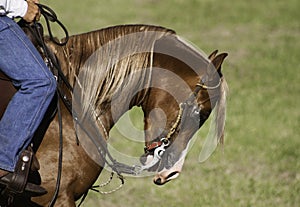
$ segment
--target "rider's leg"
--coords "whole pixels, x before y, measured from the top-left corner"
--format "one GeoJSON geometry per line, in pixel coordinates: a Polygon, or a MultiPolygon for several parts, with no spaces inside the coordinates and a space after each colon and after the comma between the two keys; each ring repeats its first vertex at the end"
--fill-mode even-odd
{"type": "Polygon", "coordinates": [[[13,80],[13,84],[19,89],[10,102],[0,122],[0,169],[7,171],[13,172],[20,153],[30,142],[33,135],[40,123],[48,106],[51,101],[56,89],[56,82],[53,76],[44,63],[40,55],[24,33],[14,21],[6,17],[0,16],[0,70],[2,71],[13,80]]]}

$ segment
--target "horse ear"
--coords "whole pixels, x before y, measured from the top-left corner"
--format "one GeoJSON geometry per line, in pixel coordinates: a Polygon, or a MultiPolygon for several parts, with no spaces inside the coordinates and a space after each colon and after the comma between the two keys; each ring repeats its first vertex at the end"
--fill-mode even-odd
{"type": "Polygon", "coordinates": [[[218,52],[218,50],[216,50],[212,52],[208,57],[209,60],[213,60],[216,56],[218,52]]]}
{"type": "Polygon", "coordinates": [[[221,66],[224,60],[228,55],[228,53],[222,53],[213,58],[212,63],[217,70],[220,75],[221,73],[221,66]]]}

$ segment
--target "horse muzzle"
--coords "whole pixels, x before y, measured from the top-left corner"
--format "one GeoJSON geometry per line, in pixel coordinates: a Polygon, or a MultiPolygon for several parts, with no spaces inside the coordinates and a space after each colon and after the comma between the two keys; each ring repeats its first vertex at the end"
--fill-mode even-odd
{"type": "Polygon", "coordinates": [[[184,162],[184,158],[182,158],[172,167],[168,169],[165,168],[158,172],[155,176],[153,180],[154,183],[158,185],[163,185],[168,182],[177,178],[180,174],[181,173],[184,162]]]}

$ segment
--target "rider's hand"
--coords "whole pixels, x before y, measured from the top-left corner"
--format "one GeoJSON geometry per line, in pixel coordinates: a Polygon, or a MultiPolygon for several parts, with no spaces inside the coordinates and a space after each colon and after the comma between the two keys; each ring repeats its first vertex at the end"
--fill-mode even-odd
{"type": "Polygon", "coordinates": [[[23,17],[23,18],[25,21],[30,23],[34,21],[35,20],[37,20],[38,21],[40,17],[40,12],[38,6],[35,4],[40,2],[37,0],[27,0],[28,7],[27,10],[26,14],[23,17]]]}

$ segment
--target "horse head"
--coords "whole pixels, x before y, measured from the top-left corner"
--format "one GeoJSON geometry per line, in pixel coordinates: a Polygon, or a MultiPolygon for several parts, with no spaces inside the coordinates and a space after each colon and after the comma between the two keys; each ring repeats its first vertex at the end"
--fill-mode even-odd
{"type": "MultiPolygon", "coordinates": [[[[164,49],[158,48],[159,52],[155,55],[154,59],[157,64],[153,63],[157,70],[153,69],[153,77],[159,77],[152,81],[153,87],[148,98],[143,107],[145,115],[145,138],[146,142],[145,153],[141,158],[141,162],[146,166],[149,166],[149,171],[157,171],[153,182],[158,185],[162,185],[178,177],[181,172],[188,149],[193,136],[209,117],[212,111],[225,97],[224,92],[226,83],[221,72],[221,66],[227,55],[226,53],[219,54],[215,51],[206,59],[202,59],[198,55],[192,54],[196,51],[188,51],[192,55],[186,58],[186,52],[178,54],[178,53],[170,55],[168,50],[175,51],[179,51],[185,48],[181,45],[172,44],[169,40],[164,40],[162,44],[168,45],[167,52],[165,50],[165,46],[162,46],[164,49]]],[[[218,134],[218,139],[222,141],[223,128],[218,134]]],[[[218,120],[222,122],[226,120],[218,120]]]]}
{"type": "MultiPolygon", "coordinates": [[[[82,35],[79,42],[76,37],[71,37],[67,48],[86,46],[86,42],[97,42],[102,43],[85,53],[85,61],[75,78],[78,82],[73,93],[73,107],[78,109],[75,114],[80,115],[81,126],[89,130],[78,129],[77,133],[80,143],[91,158],[98,164],[102,166],[101,161],[104,153],[111,154],[102,142],[109,138],[109,131],[124,113],[134,106],[141,106],[144,113],[145,153],[141,158],[142,166],[137,165],[133,167],[119,163],[114,163],[115,159],[111,159],[112,165],[108,166],[116,172],[142,176],[141,172],[146,170],[151,172],[157,171],[154,182],[161,185],[175,178],[180,174],[192,137],[208,118],[215,107],[223,104],[226,97],[225,92],[226,82],[221,72],[221,65],[228,54],[224,53],[217,55],[217,50],[207,58],[189,44],[181,39],[172,31],[150,26],[137,25],[124,27],[111,28],[101,31],[110,34],[112,29],[116,37],[109,35],[100,35],[96,32],[89,33],[82,35]],[[110,37],[106,40],[95,41],[95,35],[96,39],[100,37],[110,37]],[[93,137],[91,126],[95,126],[93,137]]],[[[217,121],[221,123],[216,126],[222,129],[216,135],[221,141],[223,129],[222,120],[217,115],[217,121]]],[[[61,52],[62,56],[73,57],[75,50],[61,52]]],[[[70,63],[67,67],[69,71],[74,70],[70,63]]],[[[218,109],[218,114],[222,114],[222,110],[218,109]]]]}

